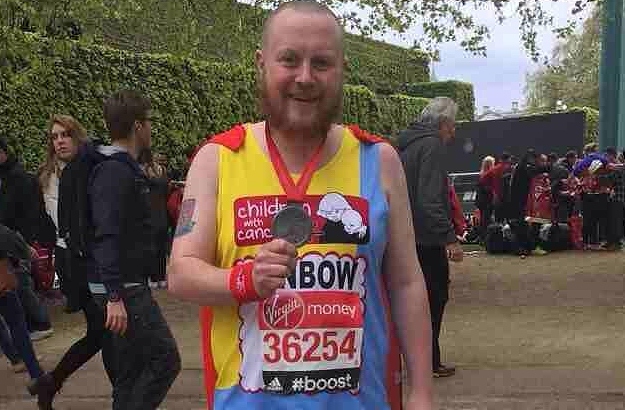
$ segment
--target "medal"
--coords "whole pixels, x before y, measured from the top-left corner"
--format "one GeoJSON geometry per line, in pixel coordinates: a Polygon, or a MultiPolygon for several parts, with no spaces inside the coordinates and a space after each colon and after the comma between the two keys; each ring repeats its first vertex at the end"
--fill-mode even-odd
{"type": "Polygon", "coordinates": [[[275,216],[271,226],[271,232],[273,237],[283,239],[297,247],[304,245],[309,241],[312,232],[313,224],[311,219],[301,206],[291,204],[280,210],[275,216]]]}
{"type": "Polygon", "coordinates": [[[288,205],[279,211],[274,217],[271,228],[272,237],[283,239],[293,244],[298,247],[306,244],[309,240],[312,232],[313,224],[312,220],[302,206],[306,192],[315,170],[318,165],[321,158],[321,153],[325,140],[321,143],[305,166],[299,179],[295,185],[287,168],[271,135],[268,121],[265,122],[265,132],[266,142],[270,158],[278,179],[284,190],[287,197],[288,205]]]}

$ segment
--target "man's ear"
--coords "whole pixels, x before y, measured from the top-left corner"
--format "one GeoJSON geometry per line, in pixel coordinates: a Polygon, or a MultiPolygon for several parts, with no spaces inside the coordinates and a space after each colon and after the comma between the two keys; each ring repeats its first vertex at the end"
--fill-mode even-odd
{"type": "Polygon", "coordinates": [[[265,64],[263,52],[262,50],[257,50],[255,53],[255,61],[256,67],[259,72],[262,72],[265,64]]]}

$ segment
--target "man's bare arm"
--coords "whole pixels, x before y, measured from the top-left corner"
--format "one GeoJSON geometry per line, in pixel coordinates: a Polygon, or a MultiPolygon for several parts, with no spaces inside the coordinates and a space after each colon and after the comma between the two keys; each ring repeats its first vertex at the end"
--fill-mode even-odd
{"type": "Polygon", "coordinates": [[[168,279],[169,292],[182,299],[204,305],[231,305],[236,303],[228,287],[227,280],[229,270],[214,267],[214,258],[216,246],[216,210],[218,190],[217,186],[218,174],[218,159],[219,145],[207,144],[199,151],[188,172],[180,216],[173,244],[168,279]]]}
{"type": "Polygon", "coordinates": [[[401,162],[393,148],[383,144],[380,148],[380,159],[382,166],[382,177],[389,204],[388,242],[384,258],[383,272],[388,286],[392,317],[407,367],[408,385],[408,399],[405,410],[430,410],[432,401],[431,324],[428,300],[424,279],[418,262],[405,175],[401,162]]]}

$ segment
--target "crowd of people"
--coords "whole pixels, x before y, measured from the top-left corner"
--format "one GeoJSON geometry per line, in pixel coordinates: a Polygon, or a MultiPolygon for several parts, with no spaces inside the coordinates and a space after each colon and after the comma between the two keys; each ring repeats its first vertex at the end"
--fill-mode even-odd
{"type": "Polygon", "coordinates": [[[530,149],[519,161],[505,152],[497,158],[488,156],[483,159],[477,187],[476,204],[478,210],[473,220],[477,235],[489,250],[515,252],[522,256],[532,253],[541,254],[549,250],[567,249],[606,250],[612,251],[621,249],[624,230],[625,185],[623,157],[613,147],[599,153],[597,143],[590,143],[585,146],[581,157],[574,151],[570,151],[562,158],[555,153],[540,154],[530,149]]]}
{"type": "MultiPolygon", "coordinates": [[[[170,184],[163,156],[151,154],[148,121],[149,101],[128,91],[111,96],[104,108],[110,111],[105,117],[114,141],[122,141],[117,147],[104,145],[103,141],[88,139],[86,130],[80,122],[68,115],[53,115],[46,131],[46,156],[36,175],[28,173],[12,153],[5,138],[0,138],[0,226],[6,231],[14,233],[13,248],[24,252],[11,252],[10,273],[17,278],[15,292],[4,291],[0,297],[0,346],[16,373],[28,370],[32,382],[29,386],[30,393],[38,396],[39,409],[51,409],[53,398],[67,378],[105,346],[108,331],[120,323],[111,323],[114,317],[106,302],[98,299],[97,287],[90,282],[89,273],[97,270],[98,260],[94,261],[94,252],[99,252],[99,263],[117,283],[120,270],[137,269],[136,288],[129,286],[137,293],[144,283],[151,288],[166,288],[166,265],[172,238],[172,219],[168,210],[168,199],[181,188],[175,184],[170,184]],[[87,325],[86,335],[71,346],[52,371],[44,373],[32,348],[32,342],[51,336],[53,331],[47,309],[37,292],[48,291],[52,282],[36,275],[36,266],[43,253],[52,257],[48,276],[58,275],[66,313],[83,312],[87,325]],[[90,192],[99,187],[95,172],[86,172],[85,165],[95,153],[118,158],[136,175],[114,174],[98,193],[88,192],[88,200],[78,185],[88,183],[90,192]],[[82,206],[92,214],[87,228],[78,216],[83,214],[82,206]],[[139,128],[143,131],[143,140],[138,142],[133,139],[139,128]],[[120,247],[128,248],[133,257],[122,257],[120,247]],[[91,242],[85,250],[81,239],[90,235],[91,242]],[[131,189],[141,181],[143,190],[139,194],[131,189]],[[126,191],[120,191],[120,183],[127,179],[126,191]],[[121,238],[131,236],[130,243],[121,243],[121,238]],[[137,151],[136,157],[128,158],[131,150],[137,151]],[[136,237],[141,232],[150,237],[136,237]]],[[[110,383],[123,374],[111,347],[102,352],[110,383]]],[[[133,377],[139,374],[141,365],[136,362],[133,377]]],[[[166,362],[175,367],[175,354],[166,362]]],[[[101,272],[93,282],[100,284],[103,276],[101,272]]],[[[123,288],[128,284],[116,283],[123,288]]]]}

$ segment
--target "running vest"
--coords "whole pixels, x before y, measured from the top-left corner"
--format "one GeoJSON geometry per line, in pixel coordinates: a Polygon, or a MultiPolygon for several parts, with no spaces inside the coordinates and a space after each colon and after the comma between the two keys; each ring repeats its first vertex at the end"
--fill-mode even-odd
{"type": "MultiPolygon", "coordinates": [[[[204,359],[207,390],[215,410],[290,409],[313,410],[330,409],[388,410],[386,387],[386,365],[390,334],[381,268],[387,237],[388,206],[380,178],[379,139],[354,127],[344,128],[341,145],[334,157],[315,172],[308,189],[304,207],[313,220],[313,234],[309,244],[299,248],[296,270],[287,280],[285,287],[266,300],[237,306],[204,307],[201,316],[204,359]]],[[[262,244],[271,241],[270,227],[273,217],[286,203],[286,198],[269,158],[262,150],[247,124],[210,139],[219,146],[216,266],[226,269],[252,258],[262,244]]]]}

